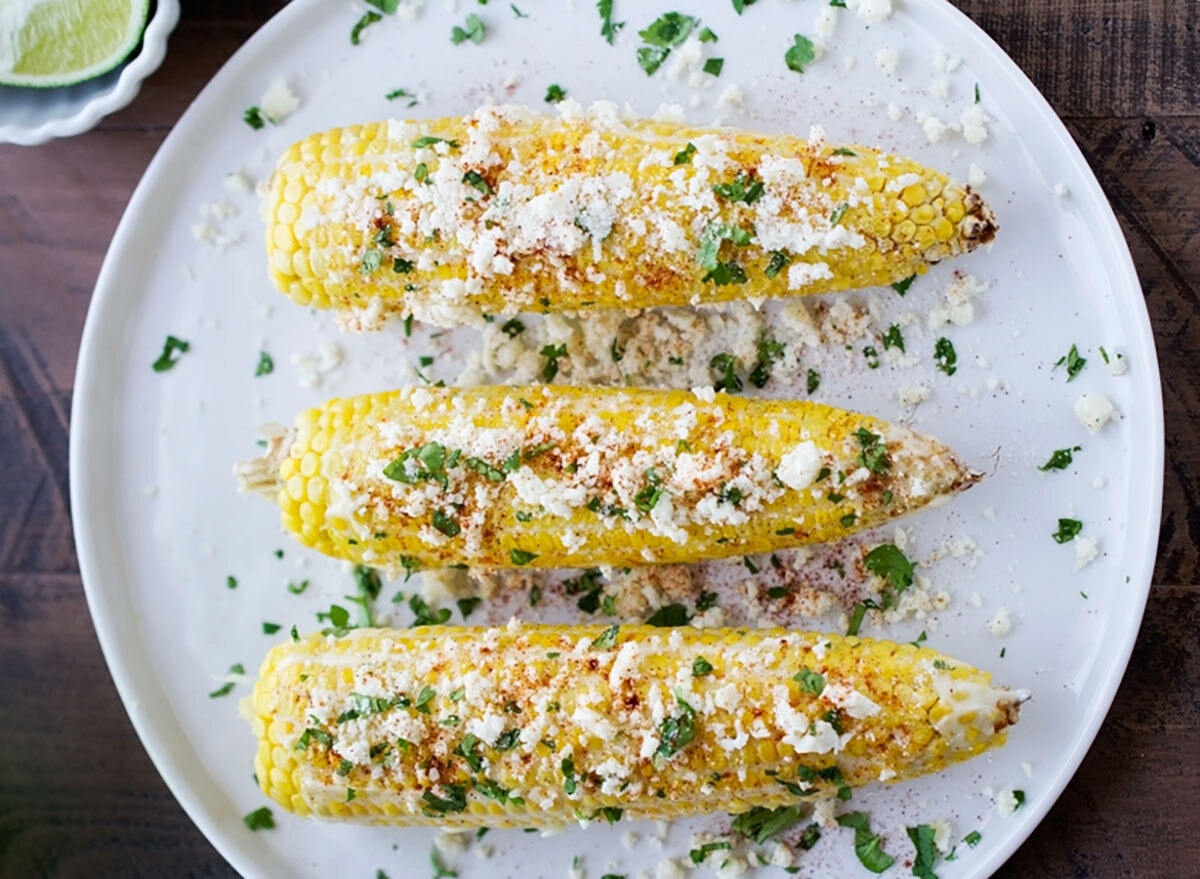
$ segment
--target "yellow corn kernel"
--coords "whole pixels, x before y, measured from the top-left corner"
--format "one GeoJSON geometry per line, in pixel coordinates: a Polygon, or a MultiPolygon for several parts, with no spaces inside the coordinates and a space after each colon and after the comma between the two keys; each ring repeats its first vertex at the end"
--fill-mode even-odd
{"type": "Polygon", "coordinates": [[[278,646],[265,658],[254,692],[252,726],[260,740],[254,767],[266,795],[297,814],[374,824],[462,827],[547,827],[582,819],[657,818],[790,805],[884,778],[895,781],[934,772],[1002,744],[1027,694],[993,686],[988,675],[931,650],[872,640],[779,630],[700,630],[683,628],[511,625],[503,629],[427,627],[410,630],[361,629],[335,639],[319,634],[278,646]],[[702,677],[689,674],[700,655],[714,667],[702,677]],[[303,671],[296,678],[271,673],[285,664],[303,671]],[[531,667],[529,657],[551,655],[555,659],[531,667]],[[718,695],[732,687],[740,696],[733,703],[718,695]],[[961,693],[970,693],[969,710],[961,710],[961,693]],[[767,730],[748,739],[738,730],[767,730]]]}
{"type": "MultiPolygon", "coordinates": [[[[497,314],[517,310],[572,311],[595,307],[634,308],[828,292],[895,282],[992,240],[998,227],[987,204],[940,172],[864,146],[840,147],[784,135],[722,130],[715,141],[710,131],[648,120],[598,122],[595,117],[549,118],[516,107],[488,107],[468,117],[367,124],[315,134],[284,152],[269,183],[266,199],[268,265],[275,285],[298,302],[343,311],[351,327],[372,328],[389,315],[407,314],[442,323],[463,319],[447,315],[447,304],[497,314]],[[801,211],[819,233],[839,225],[852,235],[819,255],[828,271],[793,286],[786,271],[766,272],[775,250],[800,261],[812,247],[812,241],[758,240],[755,230],[773,227],[801,211]],[[931,203],[946,206],[951,234],[891,228],[911,209],[931,203]],[[711,164],[674,159],[698,143],[709,143],[725,158],[725,171],[712,172],[711,164]],[[570,201],[560,222],[538,206],[551,191],[570,201]],[[713,269],[734,264],[746,280],[717,285],[713,269]],[[656,231],[666,219],[684,238],[666,247],[656,231]],[[509,185],[529,189],[527,197],[502,202],[498,194],[509,185]],[[773,163],[801,163],[803,173],[766,173],[773,163]],[[748,233],[744,243],[718,233],[732,227],[748,233]]],[[[912,219],[924,228],[937,217],[926,210],[912,219]]]]}
{"type": "Polygon", "coordinates": [[[244,486],[276,496],[284,526],[309,547],[352,562],[399,571],[452,565],[561,567],[663,563],[764,552],[833,539],[901,516],[970,486],[978,478],[939,442],[866,416],[809,402],[766,400],[716,393],[710,401],[684,391],[519,386],[409,389],[332,401],[299,417],[292,442],[279,436],[265,456],[237,468],[244,486]],[[834,485],[837,472],[857,474],[845,488],[834,485]],[[913,493],[913,473],[920,473],[921,492],[913,493]]]}

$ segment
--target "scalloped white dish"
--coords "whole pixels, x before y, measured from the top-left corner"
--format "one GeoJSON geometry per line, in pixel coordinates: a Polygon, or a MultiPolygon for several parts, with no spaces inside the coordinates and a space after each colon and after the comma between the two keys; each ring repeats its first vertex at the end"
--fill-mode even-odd
{"type": "MultiPolygon", "coordinates": [[[[936,333],[906,328],[923,355],[915,366],[864,367],[860,352],[829,345],[818,400],[911,424],[944,440],[989,476],[951,504],[904,521],[911,552],[949,606],[862,633],[906,642],[926,631],[927,644],[992,672],[997,681],[1034,692],[1005,748],[916,783],[859,790],[845,807],[867,811],[896,863],[887,876],[908,875],[913,853],[904,827],[947,820],[955,842],[977,829],[982,841],[935,867],[941,879],[988,876],[1022,843],[1061,793],[1097,733],[1129,659],[1147,594],[1156,545],[1162,488],[1163,418],[1154,343],[1130,255],[1104,195],[1062,124],[1009,58],[965,17],[943,0],[906,0],[887,21],[870,24],[841,10],[825,55],[797,75],[782,62],[795,32],[813,33],[817,6],[760,0],[739,17],[725,0],[674,5],[615,4],[627,24],[610,47],[593,4],[508,5],[430,6],[414,17],[386,16],[351,47],[348,32],[363,10],[346,4],[296,0],[253,37],[213,79],[168,137],[130,202],[101,271],[84,335],[72,412],[72,504],[81,569],[98,634],[115,681],[145,747],[181,804],[218,849],[243,875],[427,875],[433,831],[309,823],[274,808],[275,830],[251,832],[241,818],[266,803],[251,779],[254,740],[236,705],[250,688],[239,682],[229,697],[207,697],[234,662],[252,674],[274,640],[351,590],[346,566],[303,550],[281,534],[273,505],[235,492],[230,465],[255,454],[254,429],[330,398],[412,382],[419,355],[436,354],[432,377],[452,381],[480,345],[476,330],[342,335],[330,315],[294,306],[269,285],[255,198],[224,183],[234,170],[261,180],[286,146],[318,129],[400,115],[459,115],[493,98],[540,106],[551,82],[582,102],[608,98],[648,116],[666,101],[683,105],[689,122],[801,133],[819,122],[833,141],[871,143],[967,179],[971,163],[988,173],[980,191],[996,210],[1001,230],[994,246],[933,269],[900,298],[886,288],[826,300],[872,303],[884,317],[936,308],[957,271],[979,280],[974,320],[944,329],[958,349],[958,372],[948,377],[928,357],[936,333]],[[726,60],[714,86],[644,73],[636,64],[637,32],[669,8],[699,16],[721,39],[704,50],[726,60]],[[280,76],[301,96],[301,107],[280,124],[253,131],[241,117],[280,76]],[[987,142],[972,145],[951,128],[932,143],[918,112],[953,122],[973,101],[976,82],[989,120],[987,142]],[[1082,393],[1105,394],[1121,416],[1094,435],[1081,426],[1072,407],[1082,393]],[[1100,556],[1077,572],[1075,548],[1052,540],[1058,517],[1078,517],[1100,556]],[[488,23],[482,44],[451,45],[449,32],[472,12],[488,23]],[[169,373],[149,369],[169,333],[191,346],[169,373]],[[1046,474],[1036,469],[1056,447],[1083,446],[1068,470],[1046,474]],[[1075,343],[1089,362],[1070,383],[1055,362],[1075,343]],[[1025,805],[1007,816],[993,803],[998,791],[1025,792],[1025,805]],[[902,390],[919,383],[933,391],[916,409],[899,403],[902,390]],[[383,96],[400,87],[425,95],[412,110],[383,96]],[[902,46],[896,76],[884,75],[876,57],[902,46]],[[274,356],[274,373],[254,376],[260,350],[274,356]],[[1099,347],[1129,367],[1121,376],[1106,370],[1099,347]],[[734,82],[746,94],[741,106],[717,99],[734,82]],[[964,59],[955,70],[934,60],[948,46],[964,59]],[[298,597],[283,587],[301,579],[312,585],[298,597]],[[283,626],[276,635],[263,635],[263,620],[283,626]]],[[[728,818],[710,816],[673,824],[664,835],[649,821],[567,830],[550,838],[496,830],[470,851],[446,856],[461,878],[565,875],[577,856],[587,876],[653,874],[664,858],[687,864],[694,833],[727,831],[728,818]]],[[[810,852],[795,851],[802,875],[868,875],[855,859],[852,831],[832,828],[810,852]]],[[[494,610],[547,619],[515,599],[494,610]]],[[[395,625],[412,620],[402,604],[388,606],[395,625]]],[[[837,628],[835,617],[791,623],[837,628]]],[[[574,604],[549,612],[574,619],[574,604]]]]}
{"type": "Polygon", "coordinates": [[[93,79],[73,85],[53,88],[24,88],[0,86],[0,141],[22,145],[37,145],[54,138],[74,136],[91,129],[102,118],[128,105],[137,94],[144,79],[157,69],[165,56],[168,38],[178,21],[180,9],[178,0],[156,0],[139,45],[131,56],[113,70],[93,79]]]}

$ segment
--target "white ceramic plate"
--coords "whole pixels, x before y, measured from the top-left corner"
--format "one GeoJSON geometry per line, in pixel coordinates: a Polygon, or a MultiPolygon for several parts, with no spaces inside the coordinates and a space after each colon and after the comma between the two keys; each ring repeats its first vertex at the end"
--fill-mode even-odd
{"type": "Polygon", "coordinates": [[[137,94],[144,79],[157,69],[165,56],[167,40],[179,19],[179,0],[155,0],[141,43],[129,58],[113,70],[97,78],[73,85],[47,89],[0,87],[0,141],[24,145],[37,145],[56,137],[69,137],[91,129],[101,118],[128,105],[137,94]]]}
{"type": "MultiPolygon", "coordinates": [[[[220,700],[206,697],[234,661],[253,672],[273,638],[262,635],[261,621],[314,626],[312,614],[351,589],[345,566],[305,552],[280,535],[272,505],[234,492],[230,463],[254,454],[253,429],[332,396],[409,383],[417,354],[439,352],[435,375],[452,379],[475,338],[471,330],[431,340],[428,333],[342,337],[329,317],[292,306],[268,285],[254,200],[221,192],[224,176],[237,168],[261,178],[286,144],[317,129],[404,113],[382,96],[400,86],[428,94],[415,115],[464,114],[492,96],[538,105],[552,81],[583,102],[607,97],[649,114],[663,101],[702,100],[688,120],[712,122],[716,95],[732,81],[746,89],[745,111],[724,113],[733,125],[803,132],[819,121],[833,140],[874,142],[965,177],[972,161],[990,175],[982,191],[995,206],[1002,228],[995,248],[937,268],[901,301],[890,290],[874,291],[885,309],[929,310],[957,267],[989,284],[968,327],[949,327],[961,364],[953,378],[933,371],[933,336],[912,329],[909,339],[924,354],[917,368],[865,370],[857,352],[830,351],[822,400],[902,419],[897,388],[923,382],[935,390],[908,421],[945,439],[991,475],[966,497],[910,520],[912,554],[927,561],[947,540],[974,539],[980,553],[923,568],[953,600],[937,617],[868,633],[907,641],[926,629],[930,643],[1035,693],[1006,749],[920,783],[856,793],[851,806],[869,811],[901,876],[912,853],[904,825],[949,819],[955,841],[976,828],[984,840],[938,868],[942,877],[987,876],[1024,840],[1070,779],[1105,715],[1134,641],[1150,578],[1160,511],[1163,426],[1155,352],[1137,280],[1117,223],[1084,160],[1049,107],[1007,57],[962,15],[940,0],[907,0],[889,21],[872,27],[843,10],[827,54],[799,76],[782,61],[794,32],[812,34],[814,7],[762,0],[739,18],[725,1],[684,5],[720,35],[709,53],[727,58],[718,84],[710,90],[644,74],[635,64],[636,32],[671,6],[617,3],[617,17],[630,21],[614,47],[602,41],[593,5],[519,4],[529,18],[517,19],[507,4],[426,10],[414,20],[386,19],[351,48],[347,32],[362,10],[347,4],[299,0],[264,28],[228,63],[178,123],[132,198],[99,278],[78,364],[71,449],[72,497],[81,566],[97,630],[119,691],[148,752],[186,810],[225,857],[245,875],[423,875],[432,833],[306,823],[275,810],[278,829],[251,834],[241,817],[264,802],[250,778],[253,740],[235,705],[249,685],[220,700]],[[982,149],[952,133],[932,146],[912,115],[921,108],[950,120],[971,103],[976,82],[992,122],[982,149]],[[240,117],[281,74],[303,97],[303,107],[281,126],[253,132],[240,117]],[[1101,558],[1077,574],[1073,548],[1050,539],[1058,517],[1074,515],[1100,540],[1101,558]],[[1109,395],[1124,417],[1093,438],[1077,423],[1071,404],[1085,390],[1109,395]],[[292,355],[339,343],[347,360],[317,387],[299,387],[292,355]],[[210,220],[219,234],[245,238],[222,254],[192,239],[204,205],[229,198],[238,215],[210,220]],[[451,46],[449,32],[469,11],[482,15],[490,30],[482,45],[451,46]],[[169,332],[193,345],[174,370],[158,375],[149,368],[169,332]],[[1083,445],[1071,470],[1047,475],[1034,469],[1054,448],[1083,445]],[[1014,815],[1002,818],[984,791],[1023,788],[1028,803],[1014,815]],[[1072,383],[1050,367],[1074,342],[1090,362],[1072,383]],[[899,79],[883,76],[874,59],[884,46],[901,48],[899,79]],[[1100,344],[1129,363],[1127,376],[1111,377],[1096,352],[1100,344]],[[985,626],[1002,606],[1012,612],[1013,632],[1001,640],[985,626]],[[967,60],[950,75],[933,70],[939,47],[967,60]],[[255,378],[255,364],[263,348],[275,356],[275,373],[255,378]],[[283,585],[304,578],[313,584],[303,596],[290,596],[283,585]],[[945,75],[949,99],[933,98],[927,88],[945,75]],[[889,101],[907,110],[903,120],[889,120],[889,101]]],[[[493,831],[491,859],[453,858],[461,876],[562,875],[577,854],[590,874],[637,874],[667,856],[685,858],[695,829],[721,830],[726,819],[712,817],[672,826],[663,851],[645,841],[648,823],[574,830],[549,838],[493,831]],[[644,838],[631,852],[617,842],[630,828],[644,838]]],[[[804,873],[858,874],[849,830],[837,830],[803,856],[804,873]]]]}

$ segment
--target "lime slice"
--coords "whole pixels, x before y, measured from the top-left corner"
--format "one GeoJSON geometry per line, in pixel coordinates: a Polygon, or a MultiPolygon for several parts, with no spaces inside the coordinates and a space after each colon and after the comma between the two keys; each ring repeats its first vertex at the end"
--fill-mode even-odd
{"type": "Polygon", "coordinates": [[[43,87],[69,85],[93,78],[114,68],[128,56],[138,43],[147,19],[149,0],[0,0],[0,85],[43,87]]]}

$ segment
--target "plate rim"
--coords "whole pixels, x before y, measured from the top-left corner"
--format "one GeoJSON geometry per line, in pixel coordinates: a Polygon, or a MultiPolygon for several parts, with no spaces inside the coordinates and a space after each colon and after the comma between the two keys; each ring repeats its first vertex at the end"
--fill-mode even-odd
{"type": "MultiPolygon", "coordinates": [[[[118,256],[129,247],[152,191],[156,190],[177,143],[188,135],[179,123],[187,116],[201,117],[216,100],[215,81],[257,52],[260,45],[320,4],[317,0],[290,3],[273,16],[221,66],[185,111],[151,161],[128,202],[102,263],[85,321],[75,375],[69,449],[70,496],[75,544],[86,599],[108,670],[140,742],[172,794],[206,839],[235,870],[246,875],[259,875],[263,865],[251,846],[225,831],[227,824],[241,825],[240,816],[212,815],[183,770],[162,727],[176,722],[174,718],[153,717],[141,712],[138,696],[144,683],[136,681],[153,670],[134,668],[130,653],[144,649],[143,640],[131,645],[120,644],[120,628],[111,611],[112,596],[103,584],[100,548],[85,513],[105,490],[98,474],[85,465],[92,438],[101,428],[108,413],[98,413],[87,403],[102,371],[96,368],[107,303],[115,297],[118,256]]],[[[1165,427],[1160,373],[1155,340],[1144,297],[1136,297],[1132,308],[1137,326],[1127,328],[1149,354],[1138,362],[1149,394],[1145,401],[1152,415],[1138,425],[1148,433],[1149,468],[1148,509],[1141,528],[1127,527],[1125,546],[1141,541],[1143,565],[1129,585],[1138,589],[1135,625],[1126,626],[1120,643],[1108,651],[1114,661],[1098,682],[1090,718],[1076,730],[1065,757],[1046,781],[1045,791],[1026,813],[1006,842],[973,865],[972,876],[991,875],[1029,838],[1061,795],[1081,764],[1109,713],[1139,633],[1152,582],[1161,517],[1165,452],[1165,427]]],[[[947,0],[917,0],[928,9],[974,31],[1012,80],[1017,95],[1039,118],[1102,211],[1092,226],[1096,240],[1111,246],[1114,292],[1142,290],[1131,252],[1105,192],[1067,128],[1035,85],[987,32],[947,0]]],[[[162,5],[174,5],[178,15],[177,0],[167,0],[162,5]]]]}

